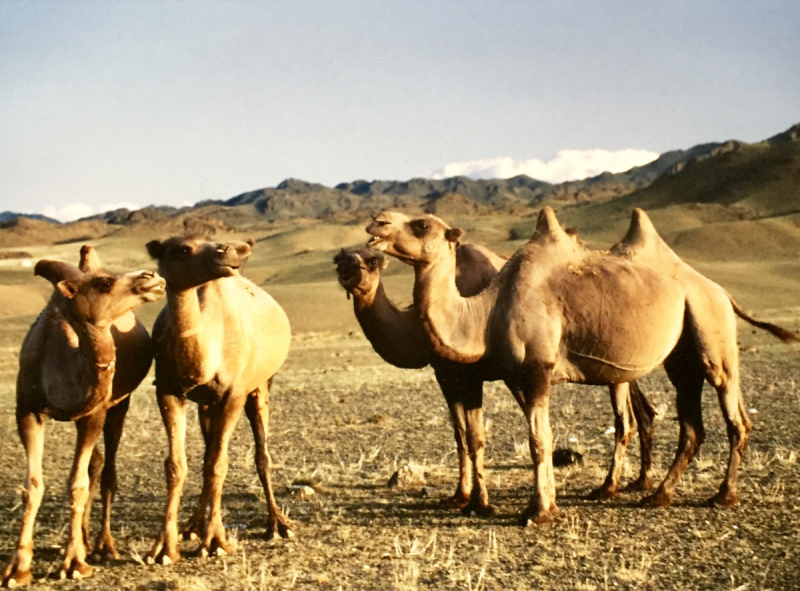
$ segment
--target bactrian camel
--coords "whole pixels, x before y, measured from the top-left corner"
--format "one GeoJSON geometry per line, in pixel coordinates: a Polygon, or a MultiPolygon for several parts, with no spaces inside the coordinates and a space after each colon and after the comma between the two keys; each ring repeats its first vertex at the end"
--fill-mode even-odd
{"type": "Polygon", "coordinates": [[[290,325],[285,313],[272,297],[240,274],[239,270],[251,253],[252,241],[221,243],[211,242],[195,237],[174,237],[164,241],[150,241],[146,247],[167,282],[167,304],[154,323],[153,336],[156,347],[156,395],[170,445],[165,465],[168,494],[163,527],[148,557],[149,561],[167,565],[179,559],[177,518],[181,494],[187,474],[185,442],[187,400],[196,402],[205,446],[203,485],[198,505],[183,532],[185,538],[199,536],[201,540],[200,555],[222,554],[230,550],[221,516],[221,497],[228,466],[228,443],[243,408],[252,427],[255,443],[255,464],[265,493],[268,511],[266,537],[291,535],[289,524],[278,508],[271,483],[270,457],[267,449],[269,389],[272,378],[286,359],[290,343],[290,325]]]}
{"type": "Polygon", "coordinates": [[[3,576],[3,587],[26,586],[32,579],[31,569],[34,523],[44,492],[42,469],[45,420],[50,417],[60,421],[74,421],[77,429],[77,444],[69,481],[71,516],[68,545],[59,573],[62,579],[87,577],[93,571],[86,561],[92,496],[100,480],[103,508],[102,526],[94,547],[95,556],[119,558],[110,529],[111,505],[117,484],[115,460],[131,393],[146,376],[152,361],[152,345],[147,331],[131,311],[142,303],[157,300],[164,296],[165,281],[153,272],[141,271],[115,276],[103,271],[93,247],[83,246],[79,268],[60,261],[42,260],[35,265],[34,273],[50,281],[55,287],[53,295],[25,337],[20,353],[16,413],[18,431],[27,455],[28,471],[23,497],[24,514],[17,547],[3,576]],[[105,457],[95,448],[102,432],[105,444],[105,457]]]}
{"type": "Polygon", "coordinates": [[[550,383],[564,382],[617,385],[639,378],[662,363],[676,390],[681,434],[677,454],[666,478],[647,502],[662,506],[671,502],[677,482],[703,438],[700,399],[704,378],[716,389],[727,427],[731,452],[725,477],[712,503],[723,506],[737,504],[737,475],[751,426],[743,408],[739,379],[735,315],[785,340],[798,340],[792,333],[770,324],[758,322],[743,313],[724,289],[685,266],[661,239],[643,211],[635,210],[628,235],[609,253],[588,250],[566,235],[551,209],[546,206],[540,213],[536,230],[530,241],[518,250],[486,289],[472,298],[463,298],[454,285],[456,247],[463,233],[431,215],[412,219],[389,239],[373,224],[370,245],[414,263],[415,273],[414,302],[436,353],[463,364],[490,359],[523,406],[529,426],[529,439],[534,468],[534,492],[522,518],[524,523],[552,522],[558,512],[551,455],[552,435],[549,420],[550,383]]]}
{"type": "MultiPolygon", "coordinates": [[[[387,297],[381,282],[381,271],[388,264],[382,254],[373,250],[362,248],[341,251],[335,258],[339,282],[354,299],[354,312],[365,334],[377,353],[390,364],[405,368],[419,368],[431,364],[449,407],[456,440],[460,476],[455,495],[447,500],[447,504],[465,508],[465,513],[473,509],[481,515],[491,512],[483,469],[483,453],[485,442],[482,405],[482,381],[496,379],[490,363],[463,364],[450,361],[436,354],[425,333],[418,315],[412,307],[400,310],[387,297]],[[471,460],[475,476],[472,500],[469,499],[471,478],[468,460],[471,460]]],[[[459,244],[456,249],[456,287],[462,296],[476,294],[488,284],[506,260],[482,246],[459,244]]],[[[641,442],[641,471],[638,479],[628,486],[633,490],[643,490],[651,487],[651,454],[654,411],[635,382],[632,386],[631,399],[641,442]]],[[[630,438],[632,420],[625,393],[621,392],[621,416],[626,421],[617,430],[622,453],[618,450],[604,485],[592,492],[593,497],[607,497],[615,495],[620,476],[624,449],[630,438]]],[[[385,212],[376,221],[385,235],[402,226],[402,221],[411,218],[396,212],[385,212]]]]}

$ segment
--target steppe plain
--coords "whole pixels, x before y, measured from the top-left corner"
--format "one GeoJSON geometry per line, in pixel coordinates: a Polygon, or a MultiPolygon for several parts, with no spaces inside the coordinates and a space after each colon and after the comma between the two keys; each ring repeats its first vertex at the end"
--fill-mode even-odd
{"type": "MultiPolygon", "coordinates": [[[[587,493],[601,482],[613,447],[612,415],[606,389],[572,385],[555,386],[551,406],[555,444],[583,453],[583,463],[555,470],[562,516],[551,526],[522,529],[516,522],[528,499],[532,479],[524,418],[502,383],[485,385],[488,483],[498,513],[491,518],[466,517],[438,505],[453,490],[457,471],[447,409],[430,370],[396,370],[375,354],[357,326],[350,303],[335,280],[331,259],[340,246],[364,243],[366,218],[342,223],[314,220],[281,221],[225,235],[221,239],[251,236],[258,240],[244,273],[284,305],[294,328],[290,357],[273,382],[270,443],[279,502],[295,525],[295,539],[264,541],[265,504],[254,466],[252,436],[242,420],[231,444],[231,464],[223,500],[229,535],[238,541],[235,554],[206,560],[192,555],[196,542],[185,542],[182,562],[167,567],[146,565],[143,560],[161,523],[165,495],[163,461],[167,447],[150,377],[134,393],[119,456],[120,485],[114,508],[113,530],[123,559],[99,565],[90,579],[75,582],[50,580],[64,548],[69,511],[66,484],[74,438],[74,426],[51,421],[47,426],[44,469],[46,490],[37,525],[33,589],[464,589],[799,589],[800,581],[800,350],[741,323],[740,342],[744,397],[755,424],[741,476],[741,506],[723,511],[705,505],[723,477],[728,444],[715,393],[707,387],[703,395],[708,438],[685,475],[672,508],[640,508],[641,493],[624,494],[605,502],[587,501],[587,493]],[[407,462],[417,467],[422,479],[402,488],[387,488],[389,477],[407,462]]],[[[745,309],[758,317],[800,332],[800,263],[797,215],[765,220],[740,220],[735,210],[715,203],[661,207],[650,212],[657,227],[686,260],[728,289],[745,309]]],[[[21,517],[20,490],[25,474],[24,454],[16,434],[14,403],[18,353],[24,335],[52,289],[19,259],[0,261],[0,558],[5,563],[14,547],[21,517]]],[[[467,231],[467,238],[510,255],[533,231],[535,210],[522,215],[494,215],[446,219],[467,231]]],[[[654,450],[657,481],[664,475],[678,443],[674,391],[661,369],[643,380],[644,389],[658,410],[654,450]]],[[[607,248],[624,234],[631,207],[564,207],[558,213],[565,225],[576,226],[592,248],[607,248]]],[[[92,241],[110,271],[153,268],[143,244],[155,235],[140,234],[92,241]]],[[[181,506],[185,519],[200,491],[202,439],[195,420],[190,420],[188,443],[190,474],[181,506]]],[[[391,298],[399,304],[411,303],[411,270],[392,260],[384,278],[391,298]]],[[[14,245],[36,259],[56,257],[76,262],[81,241],[53,245],[14,245]]],[[[631,443],[625,477],[634,477],[638,464],[637,440],[631,443]]],[[[162,302],[142,308],[138,316],[150,328],[162,302]]]]}

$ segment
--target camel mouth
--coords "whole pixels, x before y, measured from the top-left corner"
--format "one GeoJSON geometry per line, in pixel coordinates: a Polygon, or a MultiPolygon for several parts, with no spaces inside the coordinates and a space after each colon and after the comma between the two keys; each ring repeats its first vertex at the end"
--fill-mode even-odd
{"type": "Polygon", "coordinates": [[[369,248],[375,248],[379,250],[378,244],[380,244],[383,240],[384,239],[378,236],[371,236],[365,245],[369,248]]]}

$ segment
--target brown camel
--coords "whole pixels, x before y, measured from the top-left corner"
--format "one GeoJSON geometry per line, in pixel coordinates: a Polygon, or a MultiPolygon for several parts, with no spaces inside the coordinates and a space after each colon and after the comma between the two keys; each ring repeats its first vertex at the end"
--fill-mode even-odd
{"type": "MultiPolygon", "coordinates": [[[[363,248],[340,252],[334,259],[340,283],[354,299],[354,309],[357,319],[376,352],[388,363],[403,368],[418,368],[431,364],[449,407],[456,440],[460,477],[456,492],[445,503],[482,514],[491,513],[483,469],[483,453],[485,442],[482,403],[482,386],[484,381],[496,379],[491,363],[462,364],[453,362],[435,354],[414,308],[398,310],[385,294],[379,273],[388,263],[380,252],[363,248]],[[470,501],[471,474],[468,461],[472,461],[475,478],[472,497],[470,501]]],[[[627,403],[628,393],[622,387],[611,395],[619,394],[619,420],[616,431],[619,449],[615,450],[614,461],[604,484],[592,493],[593,498],[606,498],[616,494],[626,447],[633,427],[632,409],[639,432],[641,447],[641,468],[639,478],[628,486],[629,490],[648,490],[651,486],[651,456],[654,410],[635,382],[631,389],[632,410],[627,403]]],[[[467,297],[478,292],[488,284],[506,260],[482,246],[458,245],[456,249],[456,287],[461,295],[467,297]],[[469,273],[478,267],[478,279],[469,273]]],[[[401,228],[400,220],[409,219],[403,214],[388,212],[382,215],[379,222],[383,233],[389,233],[394,228],[401,228]]]]}
{"type": "Polygon", "coordinates": [[[156,349],[156,394],[169,442],[169,452],[165,464],[168,495],[163,527],[148,557],[148,561],[166,564],[179,560],[177,520],[180,498],[187,473],[185,449],[186,400],[196,401],[205,446],[203,488],[196,508],[183,532],[184,537],[200,536],[201,542],[200,555],[223,554],[230,550],[222,521],[221,508],[222,489],[228,468],[228,443],[243,408],[250,422],[256,446],[255,463],[266,496],[268,512],[266,534],[269,539],[277,533],[283,537],[291,536],[288,522],[277,506],[272,489],[270,459],[267,447],[269,388],[272,378],[287,357],[290,341],[290,326],[284,311],[268,294],[241,275],[239,270],[249,256],[253,242],[214,243],[195,237],[173,237],[163,242],[150,241],[147,248],[167,282],[167,305],[158,316],[152,331],[156,349]],[[207,522],[205,510],[210,506],[207,522]]]}
{"type": "Polygon", "coordinates": [[[667,249],[644,213],[636,210],[628,236],[610,253],[586,250],[564,232],[550,207],[541,211],[533,238],[518,250],[486,289],[472,298],[461,297],[454,285],[456,247],[463,233],[431,215],[406,221],[401,230],[387,236],[375,222],[368,229],[373,236],[370,245],[415,264],[414,302],[435,351],[450,360],[467,363],[490,359],[523,406],[529,425],[530,448],[534,466],[534,493],[522,519],[526,524],[552,521],[558,513],[552,465],[552,435],[549,422],[549,384],[567,382],[617,386],[643,376],[662,363],[677,390],[681,435],[677,455],[667,477],[648,502],[664,506],[671,501],[676,483],[703,438],[700,403],[703,378],[708,380],[718,393],[729,436],[730,456],[726,476],[712,502],[724,506],[737,503],[737,474],[751,424],[743,412],[738,370],[735,315],[786,340],[798,340],[792,333],[746,316],[722,288],[683,267],[675,255],[664,257],[667,249]]]}
{"type": "Polygon", "coordinates": [[[153,272],[141,271],[116,277],[102,270],[96,254],[90,246],[83,246],[79,268],[59,261],[40,260],[33,273],[51,281],[55,288],[52,297],[25,337],[20,354],[20,368],[17,380],[17,424],[28,462],[27,486],[23,493],[24,514],[17,547],[3,576],[3,586],[12,587],[26,585],[32,580],[33,533],[36,515],[43,496],[42,462],[45,420],[49,417],[62,421],[74,421],[77,429],[77,445],[69,481],[71,514],[69,542],[59,574],[63,578],[81,578],[91,575],[92,569],[86,562],[92,496],[100,480],[103,505],[102,527],[97,537],[94,550],[98,557],[119,558],[110,529],[111,505],[117,483],[115,465],[116,454],[131,393],[145,377],[152,361],[152,347],[148,333],[131,311],[143,302],[158,300],[164,296],[165,281],[153,272]],[[105,440],[106,462],[96,446],[102,432],[105,440]]]}

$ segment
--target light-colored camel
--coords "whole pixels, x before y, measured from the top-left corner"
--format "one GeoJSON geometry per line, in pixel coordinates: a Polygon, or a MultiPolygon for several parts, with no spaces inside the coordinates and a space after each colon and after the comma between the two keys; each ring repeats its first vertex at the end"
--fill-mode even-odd
{"type": "Polygon", "coordinates": [[[40,260],[35,267],[35,274],[48,279],[55,287],[52,297],[25,337],[20,354],[20,368],[17,380],[17,416],[18,431],[27,455],[28,473],[23,498],[24,513],[17,547],[3,576],[3,586],[14,587],[28,584],[32,580],[33,530],[44,489],[42,470],[45,420],[49,417],[63,421],[75,421],[77,430],[77,444],[69,481],[71,516],[69,543],[59,573],[62,579],[88,577],[93,570],[86,562],[92,496],[100,480],[103,505],[102,527],[97,537],[94,552],[99,557],[119,558],[110,529],[111,505],[116,488],[115,460],[130,395],[147,374],[152,361],[152,345],[147,331],[133,316],[132,310],[143,302],[156,300],[164,296],[165,281],[151,271],[141,271],[116,277],[102,270],[97,255],[91,247],[83,246],[79,268],[59,261],[40,260]],[[102,432],[105,440],[106,462],[96,446],[102,432]]]}
{"type": "Polygon", "coordinates": [[[563,382],[617,385],[639,378],[662,363],[677,390],[681,437],[675,460],[667,476],[649,502],[663,506],[671,501],[676,483],[702,440],[700,396],[704,378],[717,390],[729,436],[730,455],[726,477],[712,501],[720,505],[737,504],[737,474],[751,425],[743,411],[739,379],[735,316],[739,316],[785,340],[797,340],[791,333],[743,314],[728,293],[714,283],[688,270],[662,241],[644,213],[636,210],[629,233],[611,254],[585,249],[563,231],[550,207],[542,209],[533,238],[518,250],[486,289],[472,298],[461,297],[454,285],[455,249],[463,233],[431,215],[410,220],[388,238],[374,222],[369,228],[372,246],[415,264],[414,303],[436,352],[449,359],[466,363],[490,359],[523,406],[529,425],[530,448],[534,466],[534,493],[523,517],[524,522],[549,522],[558,514],[552,465],[552,436],[549,420],[549,384],[563,382]]]}
{"type": "MultiPolygon", "coordinates": [[[[378,251],[363,248],[341,251],[335,258],[339,282],[353,298],[355,315],[376,352],[387,362],[398,367],[417,368],[431,364],[449,407],[456,440],[460,479],[455,493],[446,503],[482,514],[491,513],[483,469],[483,451],[485,444],[482,404],[482,381],[498,379],[491,363],[462,364],[449,361],[435,353],[425,333],[418,315],[412,307],[400,310],[387,298],[381,282],[381,271],[388,263],[378,251]],[[474,487],[470,501],[471,476],[469,459],[475,474],[474,487]]],[[[628,486],[632,490],[645,490],[651,487],[651,457],[654,410],[634,381],[631,391],[632,408],[627,403],[627,392],[621,387],[619,393],[620,421],[616,429],[618,445],[610,471],[603,485],[591,493],[593,498],[608,498],[617,492],[625,449],[630,439],[634,421],[639,430],[641,449],[641,468],[639,478],[628,486]]],[[[461,295],[466,297],[483,289],[507,260],[480,246],[459,244],[456,249],[456,287],[461,295]],[[477,279],[470,271],[478,269],[477,279]]],[[[386,212],[377,220],[384,235],[402,227],[402,221],[411,218],[396,212],[386,212]]]]}
{"type": "Polygon", "coordinates": [[[152,241],[147,244],[148,253],[158,261],[159,271],[167,281],[167,305],[158,316],[152,332],[156,348],[156,394],[169,442],[169,450],[165,465],[168,494],[163,527],[148,557],[148,561],[166,564],[179,560],[177,520],[181,494],[187,473],[185,442],[187,399],[196,402],[205,446],[203,488],[196,508],[183,533],[185,537],[201,537],[201,555],[222,554],[230,550],[221,516],[221,497],[228,466],[228,443],[243,408],[251,424],[255,442],[255,463],[266,497],[268,511],[266,537],[291,535],[288,522],[278,508],[272,489],[270,459],[267,447],[269,388],[272,379],[287,357],[290,341],[290,326],[284,311],[268,294],[241,275],[238,271],[250,255],[252,242],[215,243],[194,237],[174,237],[164,241],[152,241]]]}

